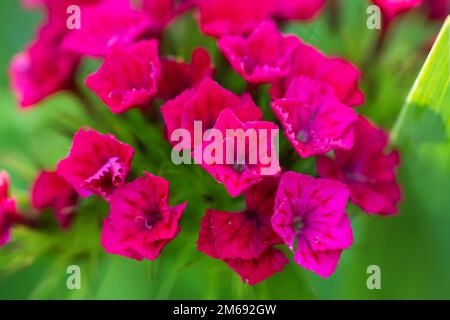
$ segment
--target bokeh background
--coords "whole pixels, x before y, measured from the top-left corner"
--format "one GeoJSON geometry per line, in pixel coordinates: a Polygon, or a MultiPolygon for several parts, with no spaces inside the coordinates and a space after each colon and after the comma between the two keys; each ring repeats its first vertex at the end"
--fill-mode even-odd
{"type": "MultiPolygon", "coordinates": [[[[181,222],[183,232],[167,246],[156,262],[136,262],[122,257],[105,254],[99,243],[101,218],[107,215],[107,207],[97,199],[89,199],[83,202],[74,227],[66,233],[54,228],[45,233],[18,228],[14,230],[12,243],[0,250],[0,299],[306,299],[450,299],[450,110],[448,41],[436,58],[442,77],[427,85],[437,91],[436,97],[405,105],[406,98],[427,56],[433,37],[437,35],[443,23],[430,21],[417,10],[397,20],[381,53],[369,58],[379,32],[366,28],[368,2],[364,0],[342,0],[338,20],[332,20],[330,10],[325,10],[319,19],[309,23],[295,23],[284,26],[286,32],[295,33],[328,54],[343,56],[364,69],[363,87],[368,101],[358,110],[389,131],[395,126],[395,145],[402,151],[402,164],[399,174],[404,194],[399,215],[386,218],[366,215],[353,207],[349,208],[356,241],[351,249],[344,252],[336,273],[328,279],[323,279],[291,262],[284,271],[254,287],[247,286],[223,263],[210,258],[195,250],[199,222],[206,208],[229,210],[240,208],[243,199],[233,200],[200,169],[192,166],[176,167],[169,161],[170,149],[161,138],[161,127],[151,127],[134,112],[115,118],[98,101],[100,122],[93,122],[73,96],[61,93],[45,101],[32,110],[19,110],[9,87],[8,68],[10,58],[34,38],[35,27],[43,20],[40,12],[23,10],[17,0],[0,1],[0,152],[0,167],[11,174],[14,194],[23,208],[27,209],[29,188],[39,168],[53,169],[58,160],[67,154],[72,134],[80,125],[90,125],[101,131],[109,131],[135,146],[137,142],[144,143],[149,151],[135,160],[135,170],[147,170],[165,176],[171,183],[173,204],[188,199],[189,206],[181,222]],[[82,269],[82,289],[71,291],[66,288],[66,268],[74,263],[82,269]],[[381,267],[382,290],[367,290],[368,265],[377,265],[381,267]],[[406,110],[399,121],[402,106],[406,110]]],[[[161,49],[188,59],[193,46],[207,47],[218,61],[218,53],[213,40],[201,35],[191,15],[185,15],[168,29],[161,49]]],[[[242,83],[235,74],[222,75],[224,86],[238,91],[242,83]]],[[[79,81],[96,68],[96,61],[83,63],[79,81]]],[[[311,170],[313,163],[298,163],[298,171],[311,170]]],[[[267,114],[269,101],[262,99],[259,104],[267,114]]]]}

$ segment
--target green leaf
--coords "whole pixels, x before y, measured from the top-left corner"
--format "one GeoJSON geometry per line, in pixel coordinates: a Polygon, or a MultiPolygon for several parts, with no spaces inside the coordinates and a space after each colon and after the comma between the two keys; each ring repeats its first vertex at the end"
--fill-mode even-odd
{"type": "Polygon", "coordinates": [[[449,85],[450,77],[450,18],[448,18],[445,23],[434,45],[432,50],[423,67],[418,78],[417,78],[404,106],[392,134],[394,140],[400,143],[404,143],[414,137],[414,144],[422,144],[430,141],[430,138],[436,142],[445,142],[450,133],[450,89],[449,85]],[[428,131],[421,134],[412,135],[409,129],[418,125],[428,126],[428,131]]]}
{"type": "Polygon", "coordinates": [[[377,239],[378,244],[375,250],[362,259],[368,263],[380,263],[384,281],[388,287],[383,287],[380,298],[422,298],[439,299],[448,297],[448,288],[444,283],[450,283],[450,274],[447,269],[450,258],[448,230],[450,219],[448,204],[450,185],[450,91],[449,83],[450,75],[450,19],[447,19],[418,77],[415,82],[392,132],[392,142],[400,149],[401,163],[399,178],[403,192],[403,202],[401,206],[400,215],[381,223],[372,220],[363,233],[368,243],[383,234],[382,239],[377,239]],[[389,248],[383,252],[381,248],[389,248]]]}

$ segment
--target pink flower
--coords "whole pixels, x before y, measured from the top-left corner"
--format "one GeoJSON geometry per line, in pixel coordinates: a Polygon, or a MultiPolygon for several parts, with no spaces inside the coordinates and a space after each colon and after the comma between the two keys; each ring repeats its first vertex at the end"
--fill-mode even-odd
{"type": "Polygon", "coordinates": [[[232,197],[236,197],[251,186],[261,181],[264,177],[277,175],[281,171],[278,160],[275,148],[275,139],[278,132],[278,128],[273,122],[257,121],[242,122],[230,109],[225,109],[219,116],[214,128],[221,132],[222,137],[216,137],[208,139],[214,141],[205,141],[194,149],[193,154],[194,159],[219,183],[223,184],[232,197]],[[234,130],[233,135],[229,135],[230,130],[234,130]],[[217,146],[220,151],[220,155],[218,150],[214,150],[217,146]],[[212,149],[207,154],[206,149],[212,149]],[[220,141],[216,139],[223,139],[220,141]],[[263,158],[265,155],[267,159],[263,158]]]}
{"type": "Polygon", "coordinates": [[[198,4],[200,13],[200,27],[202,32],[210,36],[216,37],[220,37],[228,35],[241,34],[245,34],[250,32],[256,28],[260,23],[270,16],[273,10],[273,0],[248,0],[244,1],[236,0],[198,0],[198,4]]]}
{"type": "Polygon", "coordinates": [[[313,81],[308,78],[300,77],[291,82],[291,86],[286,95],[287,98],[276,100],[271,103],[272,109],[284,128],[285,135],[301,157],[308,157],[319,154],[323,154],[335,149],[348,149],[352,147],[353,143],[353,124],[357,119],[357,114],[350,108],[337,100],[332,92],[329,91],[327,87],[322,87],[320,82],[313,81]],[[295,93],[291,94],[292,89],[295,93]]]}
{"type": "Polygon", "coordinates": [[[111,110],[114,113],[122,113],[134,107],[139,107],[151,101],[152,97],[156,95],[157,89],[157,83],[159,79],[161,71],[161,67],[158,54],[158,42],[155,40],[147,40],[132,44],[127,47],[123,47],[118,45],[111,48],[100,68],[86,79],[86,86],[95,92],[111,110]]]}
{"type": "Polygon", "coordinates": [[[149,18],[152,32],[153,34],[158,35],[163,31],[164,27],[168,24],[178,15],[191,8],[195,5],[195,0],[142,0],[142,8],[149,18]]]}
{"type": "Polygon", "coordinates": [[[79,62],[79,56],[72,53],[66,52],[60,48],[61,40],[64,35],[65,29],[60,29],[58,24],[51,22],[40,29],[37,40],[33,43],[24,51],[14,56],[11,62],[9,73],[11,78],[11,85],[17,96],[20,106],[25,107],[33,106],[42,100],[55,93],[62,90],[68,90],[73,88],[73,77],[79,62]]]}
{"type": "Polygon", "coordinates": [[[190,88],[198,83],[206,77],[212,76],[214,69],[212,65],[212,61],[208,51],[202,48],[196,48],[192,54],[192,60],[190,64],[186,63],[182,61],[178,61],[170,57],[162,58],[161,61],[162,74],[159,80],[157,97],[166,100],[173,99],[184,91],[190,88]]]}
{"type": "Polygon", "coordinates": [[[325,278],[333,274],[337,266],[342,251],[350,247],[353,241],[352,229],[345,210],[349,195],[348,189],[342,184],[336,181],[323,179],[317,179],[290,171],[282,175],[275,199],[275,212],[272,218],[272,224],[274,229],[290,249],[295,252],[294,261],[303,267],[325,278]],[[293,243],[297,240],[295,250],[293,243]]]}
{"type": "Polygon", "coordinates": [[[81,129],[75,134],[69,156],[58,163],[57,169],[57,173],[74,187],[82,197],[86,197],[94,193],[107,198],[118,188],[122,187],[129,172],[134,152],[132,147],[121,142],[111,135],[103,135],[91,129],[85,130],[81,129]]]}
{"type": "Polygon", "coordinates": [[[205,78],[196,87],[186,91],[174,99],[165,103],[161,108],[162,115],[166,125],[169,139],[173,145],[175,142],[171,140],[172,133],[177,129],[181,128],[189,130],[193,141],[194,134],[194,121],[202,121],[202,125],[203,131],[213,128],[219,115],[224,109],[228,108],[233,111],[238,118],[242,121],[256,121],[262,119],[262,113],[247,93],[240,98],[232,92],[225,89],[209,78],[205,78]]]}
{"type": "Polygon", "coordinates": [[[324,6],[326,0],[284,0],[282,1],[276,1],[277,5],[276,4],[275,15],[276,17],[283,20],[307,20],[313,18],[324,6]]]}
{"type": "Polygon", "coordinates": [[[113,194],[110,201],[110,216],[104,220],[101,239],[101,243],[107,253],[120,255],[139,260],[146,259],[153,260],[157,258],[163,249],[181,230],[178,224],[180,218],[186,206],[186,202],[170,208],[168,203],[169,191],[169,183],[163,178],[146,173],[145,175],[128,184],[113,194]]]}
{"type": "Polygon", "coordinates": [[[81,54],[96,57],[102,57],[106,55],[109,48],[116,44],[124,46],[131,44],[150,32],[150,22],[143,12],[132,9],[128,2],[120,1],[113,1],[115,2],[102,3],[98,5],[86,7],[82,12],[82,27],[71,31],[64,40],[63,45],[64,48],[81,54]]]}
{"type": "Polygon", "coordinates": [[[418,6],[422,3],[422,0],[371,0],[375,5],[379,6],[382,12],[384,19],[384,24],[386,25],[396,17],[418,6]]]}
{"type": "Polygon", "coordinates": [[[396,168],[399,164],[399,155],[397,151],[393,151],[388,153],[384,151],[388,143],[388,135],[382,130],[376,127],[363,117],[359,117],[355,125],[355,141],[352,149],[347,151],[336,151],[334,159],[324,156],[318,157],[317,169],[320,176],[335,179],[340,181],[347,185],[350,191],[351,200],[368,213],[374,213],[384,215],[393,214],[397,212],[397,205],[401,198],[401,191],[396,179],[396,168]]]}
{"type": "Polygon", "coordinates": [[[47,209],[53,209],[55,214],[56,219],[62,229],[66,229],[69,228],[73,220],[75,212],[75,207],[78,201],[78,193],[67,181],[62,178],[54,171],[41,171],[37,177],[32,188],[31,196],[32,206],[36,209],[40,210],[47,209]]]}
{"type": "Polygon", "coordinates": [[[340,101],[349,106],[357,106],[364,103],[364,96],[358,87],[358,82],[361,78],[361,74],[357,68],[348,62],[340,58],[331,58],[327,57],[311,46],[305,44],[301,44],[294,55],[291,71],[287,78],[277,82],[272,86],[270,92],[273,99],[283,98],[285,95],[292,81],[299,76],[307,77],[322,83],[325,86],[329,86],[340,101]]]}
{"type": "Polygon", "coordinates": [[[280,240],[273,230],[271,223],[271,218],[273,214],[274,200],[278,179],[274,178],[268,178],[250,189],[245,194],[247,208],[240,212],[227,212],[208,210],[202,220],[198,243],[198,250],[216,259],[223,260],[231,268],[240,275],[243,281],[253,285],[271,276],[275,273],[281,271],[288,260],[282,252],[272,247],[276,244],[280,244],[280,240]]]}
{"type": "Polygon", "coordinates": [[[10,183],[8,174],[4,171],[0,171],[0,247],[4,245],[9,242],[10,238],[10,232],[11,228],[16,222],[19,216],[17,212],[15,199],[9,197],[9,187],[10,183]]]}
{"type": "Polygon", "coordinates": [[[254,30],[251,35],[246,38],[239,36],[228,36],[221,38],[218,42],[218,46],[230,63],[236,72],[242,76],[247,81],[253,83],[265,83],[272,82],[288,75],[291,67],[292,56],[301,41],[295,36],[285,36],[279,32],[276,26],[273,22],[267,21],[254,30]]]}
{"type": "Polygon", "coordinates": [[[20,106],[25,107],[33,106],[49,96],[61,90],[69,90],[73,89],[73,78],[80,59],[80,55],[76,53],[67,51],[63,47],[63,43],[70,32],[67,24],[69,16],[67,10],[70,6],[75,5],[80,6],[81,20],[85,21],[84,13],[101,5],[94,6],[101,3],[106,6],[119,5],[124,6],[128,0],[28,0],[22,2],[26,8],[46,7],[46,21],[43,27],[40,28],[36,40],[23,51],[15,56],[11,63],[10,69],[11,85],[18,98],[20,106]]]}

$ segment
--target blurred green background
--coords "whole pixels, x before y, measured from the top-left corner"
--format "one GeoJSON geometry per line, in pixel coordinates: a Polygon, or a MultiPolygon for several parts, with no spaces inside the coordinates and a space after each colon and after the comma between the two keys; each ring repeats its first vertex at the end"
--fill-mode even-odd
{"type": "MultiPolygon", "coordinates": [[[[50,98],[31,110],[19,110],[11,93],[7,71],[12,55],[22,50],[33,37],[36,27],[42,19],[41,13],[22,10],[18,1],[0,1],[0,167],[11,174],[14,194],[25,211],[29,209],[28,191],[38,169],[51,169],[68,151],[72,133],[81,125],[89,125],[101,131],[113,133],[120,139],[136,147],[141,145],[133,165],[135,172],[146,170],[166,177],[171,183],[172,204],[186,200],[190,203],[181,221],[183,232],[170,243],[155,262],[138,262],[104,253],[99,241],[101,219],[107,215],[107,206],[97,199],[83,200],[75,225],[69,232],[59,231],[55,226],[44,233],[17,228],[13,232],[13,242],[0,250],[0,299],[339,299],[450,299],[450,150],[449,35],[447,31],[417,83],[419,87],[405,104],[406,99],[425,60],[432,38],[437,35],[442,23],[429,21],[419,12],[413,12],[397,21],[382,52],[367,61],[379,32],[366,28],[368,1],[342,0],[337,27],[330,25],[330,11],[325,11],[319,19],[310,23],[296,23],[285,26],[285,31],[295,33],[328,54],[342,55],[364,69],[363,87],[368,101],[358,110],[389,131],[395,126],[395,145],[402,151],[402,164],[399,174],[404,194],[399,216],[385,218],[366,215],[353,207],[349,208],[356,241],[351,249],[344,252],[336,273],[328,279],[323,279],[291,262],[284,271],[254,287],[246,286],[224,263],[212,259],[196,251],[195,246],[200,221],[205,209],[236,210],[243,205],[242,199],[231,200],[222,188],[199,168],[192,166],[176,167],[170,161],[170,148],[162,138],[162,124],[150,125],[135,111],[122,116],[113,116],[98,102],[97,121],[93,121],[72,96],[62,93],[50,98]],[[80,265],[82,273],[82,289],[71,291],[66,288],[66,268],[70,265],[80,265]],[[381,267],[381,290],[367,290],[367,268],[370,264],[381,267]]],[[[163,52],[187,58],[194,46],[206,46],[217,60],[219,56],[214,42],[200,34],[192,17],[185,16],[169,28],[162,44],[163,52]]],[[[235,74],[219,70],[220,81],[230,89],[242,90],[242,82],[235,74]]],[[[81,68],[79,81],[95,69],[97,63],[88,61],[81,68]]],[[[313,171],[310,161],[298,161],[298,171],[313,171]]],[[[267,96],[258,101],[267,116],[269,110],[267,96]]]]}

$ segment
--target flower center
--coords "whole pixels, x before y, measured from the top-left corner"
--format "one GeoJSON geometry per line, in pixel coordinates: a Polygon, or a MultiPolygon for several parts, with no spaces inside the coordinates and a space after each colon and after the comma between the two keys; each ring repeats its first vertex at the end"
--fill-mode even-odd
{"type": "Polygon", "coordinates": [[[244,171],[245,167],[245,165],[244,164],[240,164],[237,163],[233,164],[233,169],[237,172],[242,173],[244,171]]]}
{"type": "Polygon", "coordinates": [[[292,226],[296,234],[302,233],[301,232],[304,226],[304,222],[302,218],[298,216],[293,218],[292,226]]]}
{"type": "Polygon", "coordinates": [[[144,213],[144,215],[136,216],[135,221],[143,221],[143,224],[146,229],[152,229],[155,224],[161,219],[161,217],[159,213],[148,214],[144,213]]]}
{"type": "Polygon", "coordinates": [[[345,175],[348,180],[354,182],[358,182],[363,183],[368,181],[369,179],[365,176],[359,173],[355,172],[346,172],[345,175]]]}
{"type": "Polygon", "coordinates": [[[297,138],[300,142],[305,143],[309,140],[310,136],[308,132],[305,130],[304,129],[300,130],[297,134],[297,138]]]}
{"type": "Polygon", "coordinates": [[[116,157],[109,159],[107,163],[95,174],[88,179],[83,182],[82,187],[88,190],[99,194],[105,197],[108,197],[116,187],[119,187],[123,185],[126,175],[123,169],[123,165],[118,161],[120,160],[116,157]]]}

